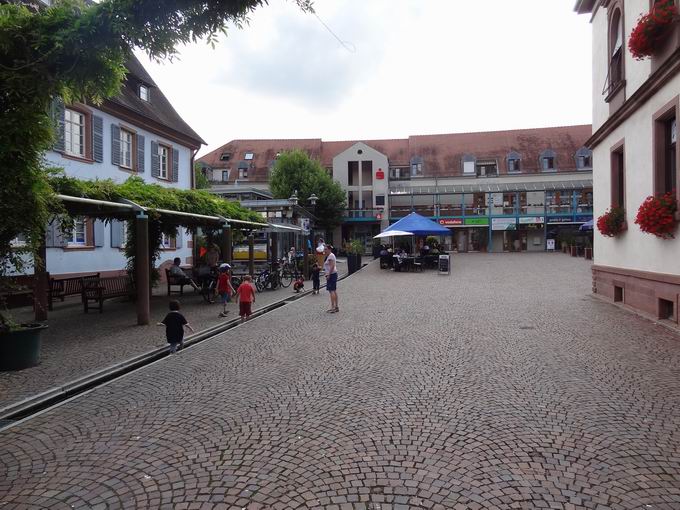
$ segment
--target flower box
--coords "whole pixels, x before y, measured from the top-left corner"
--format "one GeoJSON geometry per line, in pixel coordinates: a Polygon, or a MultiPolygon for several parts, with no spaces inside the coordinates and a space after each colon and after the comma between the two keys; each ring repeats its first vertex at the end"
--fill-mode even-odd
{"type": "Polygon", "coordinates": [[[627,229],[625,210],[619,207],[613,207],[609,209],[601,216],[597,220],[597,226],[598,230],[603,236],[610,237],[614,237],[620,234],[627,229]]]}
{"type": "Polygon", "coordinates": [[[669,239],[674,238],[674,232],[677,226],[677,218],[678,206],[674,191],[660,196],[649,196],[641,205],[636,216],[635,223],[639,225],[641,231],[652,234],[663,239],[669,239]]]}
{"type": "Polygon", "coordinates": [[[655,5],[649,13],[641,15],[636,26],[632,31],[628,41],[629,50],[634,58],[638,60],[642,60],[652,56],[657,50],[663,46],[664,40],[667,36],[670,28],[678,21],[678,7],[674,4],[673,0],[663,0],[655,5]]]}

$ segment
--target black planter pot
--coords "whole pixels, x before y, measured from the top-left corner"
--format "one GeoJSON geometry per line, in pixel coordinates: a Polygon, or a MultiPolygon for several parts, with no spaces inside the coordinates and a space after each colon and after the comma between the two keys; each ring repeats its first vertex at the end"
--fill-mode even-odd
{"type": "Polygon", "coordinates": [[[47,326],[40,324],[22,324],[21,329],[4,333],[0,333],[0,371],[20,370],[37,365],[39,361],[41,341],[40,335],[47,326]]]}
{"type": "Polygon", "coordinates": [[[361,268],[361,255],[355,254],[348,254],[347,257],[348,269],[348,273],[351,274],[355,272],[361,268]]]}

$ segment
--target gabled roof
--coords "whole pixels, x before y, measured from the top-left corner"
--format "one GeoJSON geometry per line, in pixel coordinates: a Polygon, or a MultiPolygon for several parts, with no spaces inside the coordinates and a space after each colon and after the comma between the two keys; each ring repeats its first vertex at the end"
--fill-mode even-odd
{"type": "Polygon", "coordinates": [[[134,55],[130,55],[126,64],[128,74],[119,94],[107,100],[108,103],[112,103],[142,117],[151,123],[167,128],[190,140],[198,147],[207,143],[182,119],[146,70],[134,55]],[[143,100],[139,97],[138,88],[140,84],[146,85],[150,90],[150,101],[143,100]]]}

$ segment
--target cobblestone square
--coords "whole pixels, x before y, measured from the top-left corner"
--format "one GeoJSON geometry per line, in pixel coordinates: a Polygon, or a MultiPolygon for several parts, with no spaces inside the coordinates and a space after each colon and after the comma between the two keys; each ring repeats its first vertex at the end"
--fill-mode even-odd
{"type": "Polygon", "coordinates": [[[372,264],[339,284],[339,314],[327,314],[327,293],[298,300],[217,337],[162,360],[0,432],[0,508],[90,508],[407,509],[551,508],[556,509],[680,509],[680,337],[667,329],[590,296],[590,264],[561,254],[454,254],[451,275],[388,272],[372,264]]]}

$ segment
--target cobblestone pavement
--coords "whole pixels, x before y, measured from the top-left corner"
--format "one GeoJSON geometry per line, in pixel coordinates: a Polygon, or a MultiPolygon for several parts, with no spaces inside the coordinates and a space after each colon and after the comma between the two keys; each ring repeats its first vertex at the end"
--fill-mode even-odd
{"type": "Polygon", "coordinates": [[[91,508],[406,509],[554,508],[559,509],[680,509],[680,337],[662,327],[588,296],[591,268],[585,261],[558,254],[482,254],[454,256],[452,275],[391,273],[372,265],[339,285],[341,313],[326,314],[327,296],[309,296],[102,387],[0,433],[0,508],[91,508]]]}
{"type": "MultiPolygon", "coordinates": [[[[104,301],[104,312],[100,315],[96,310],[84,315],[79,298],[74,297],[62,303],[57,301],[49,317],[49,327],[42,335],[41,361],[38,366],[15,372],[0,372],[0,409],[82,377],[166,345],[164,329],[154,325],[166,315],[168,304],[167,287],[163,285],[154,290],[152,302],[152,325],[141,327],[136,325],[136,309],[134,303],[122,299],[104,301]]],[[[179,299],[182,305],[182,311],[197,332],[238,316],[238,306],[235,302],[228,305],[229,315],[225,320],[219,317],[222,308],[220,303],[208,305],[199,294],[186,287],[184,297],[173,294],[172,299],[179,299]]],[[[287,289],[268,290],[257,294],[254,311],[294,294],[292,285],[287,289]]],[[[18,321],[32,321],[34,316],[31,308],[12,311],[18,321]]],[[[341,272],[346,272],[346,264],[342,258],[338,267],[341,272]]],[[[309,281],[306,287],[312,288],[309,281]]]]}

